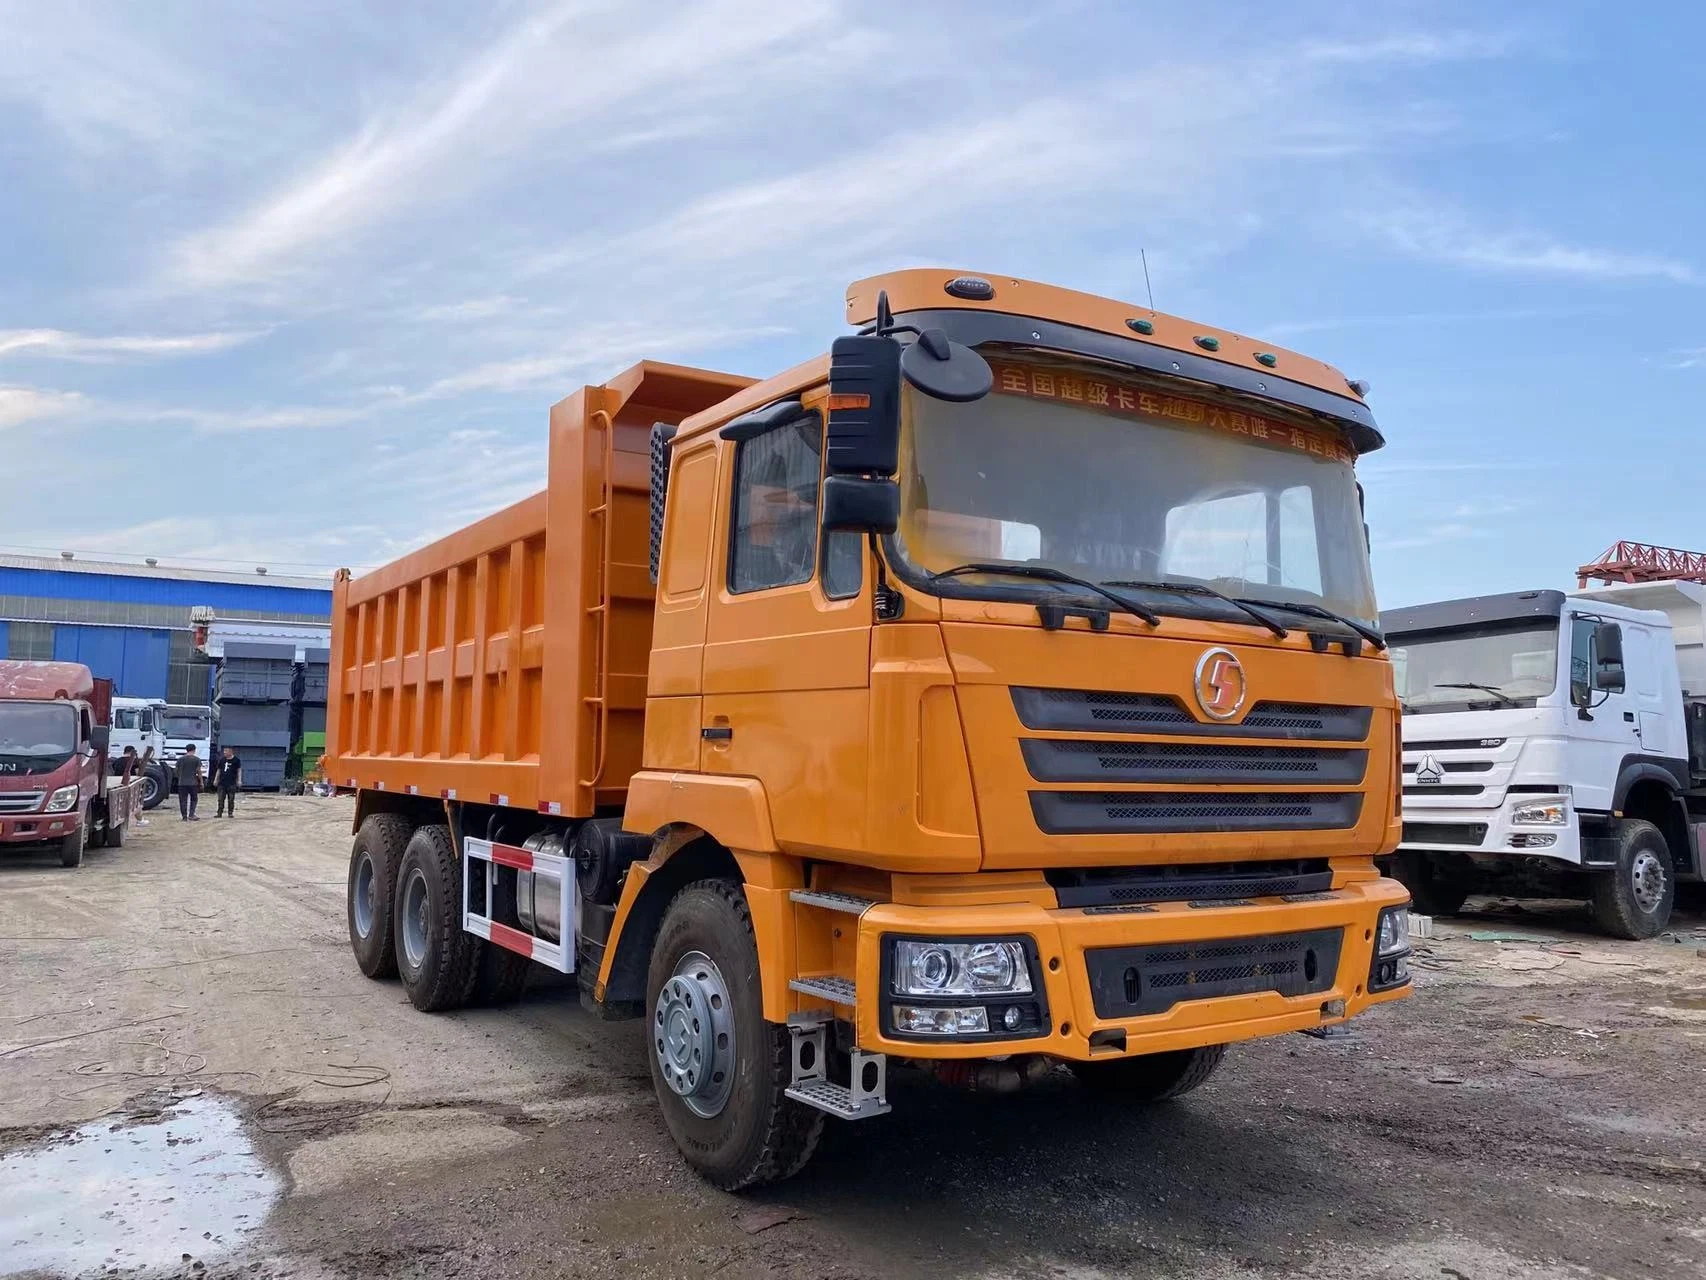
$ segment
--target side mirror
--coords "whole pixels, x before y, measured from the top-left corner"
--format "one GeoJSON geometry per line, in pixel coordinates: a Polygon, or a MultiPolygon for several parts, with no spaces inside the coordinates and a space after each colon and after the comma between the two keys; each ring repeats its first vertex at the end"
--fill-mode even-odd
{"type": "Polygon", "coordinates": [[[900,422],[900,345],[888,337],[866,335],[837,338],[831,347],[825,465],[829,476],[869,475],[892,476],[897,471],[900,422]]]}
{"type": "Polygon", "coordinates": [[[1600,665],[1622,667],[1623,663],[1623,649],[1621,641],[1621,627],[1615,623],[1599,622],[1595,627],[1593,640],[1598,662],[1600,665]]]}
{"type": "Polygon", "coordinates": [[[110,746],[111,729],[107,726],[93,726],[90,731],[90,745],[98,752],[104,753],[108,751],[110,746]]]}
{"type": "Polygon", "coordinates": [[[905,348],[900,360],[900,372],[907,382],[933,398],[954,403],[974,402],[989,394],[993,386],[993,373],[987,361],[975,350],[950,340],[942,329],[931,328],[921,331],[916,342],[905,348]]]}
{"type": "Polygon", "coordinates": [[[847,530],[884,535],[895,533],[898,526],[900,507],[899,485],[891,479],[876,479],[831,475],[824,479],[822,493],[822,526],[827,531],[847,530]]]}

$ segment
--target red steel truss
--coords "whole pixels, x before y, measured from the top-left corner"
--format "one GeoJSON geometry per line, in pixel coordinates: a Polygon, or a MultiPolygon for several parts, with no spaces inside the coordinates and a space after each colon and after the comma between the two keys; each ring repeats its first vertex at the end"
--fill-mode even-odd
{"type": "Polygon", "coordinates": [[[1706,553],[1695,552],[1628,541],[1619,541],[1595,560],[1577,568],[1578,588],[1585,588],[1590,580],[1597,580],[1607,584],[1686,580],[1706,583],[1706,553]]]}

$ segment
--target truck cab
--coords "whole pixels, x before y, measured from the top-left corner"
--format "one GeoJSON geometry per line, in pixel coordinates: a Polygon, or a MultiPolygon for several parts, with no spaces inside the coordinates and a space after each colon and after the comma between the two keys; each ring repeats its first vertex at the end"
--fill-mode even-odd
{"type": "Polygon", "coordinates": [[[198,756],[205,762],[212,759],[214,715],[212,706],[185,704],[161,704],[156,707],[156,720],[163,737],[163,756],[169,770],[188,747],[193,746],[198,756]]]}
{"type": "Polygon", "coordinates": [[[1699,878],[1698,791],[1706,747],[1690,729],[1706,712],[1700,675],[1685,688],[1672,618],[1681,618],[1698,637],[1706,587],[1666,583],[1573,592],[1543,590],[1438,602],[1383,614],[1403,716],[1404,822],[1394,866],[1423,911],[1450,915],[1476,891],[1589,898],[1600,926],[1617,937],[1652,937],[1667,924],[1677,880],[1699,878]]]}
{"type": "Polygon", "coordinates": [[[161,699],[115,697],[112,702],[111,759],[115,767],[121,762],[126,748],[133,748],[139,758],[146,757],[149,762],[141,770],[143,805],[149,810],[161,804],[176,786],[170,763],[172,758],[163,719],[167,704],[161,699]]]}
{"type": "Polygon", "coordinates": [[[95,679],[83,665],[57,662],[0,661],[0,846],[56,846],[64,866],[78,866],[86,847],[98,836],[106,844],[120,843],[131,814],[133,790],[109,785],[107,770],[111,683],[95,679]]]}

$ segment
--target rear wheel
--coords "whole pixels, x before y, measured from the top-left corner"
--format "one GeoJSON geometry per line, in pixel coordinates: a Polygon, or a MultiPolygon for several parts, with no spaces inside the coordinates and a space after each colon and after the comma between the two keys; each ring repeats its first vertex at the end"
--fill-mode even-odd
{"type": "Polygon", "coordinates": [[[1139,1101],[1156,1102],[1179,1097],[1199,1087],[1212,1075],[1223,1059],[1226,1045],[1214,1045],[1193,1049],[1150,1054],[1104,1062],[1073,1062],[1071,1068],[1085,1086],[1098,1092],[1122,1095],[1139,1101]]]}
{"type": "Polygon", "coordinates": [[[1420,914],[1431,916],[1450,916],[1460,912],[1469,894],[1469,886],[1450,874],[1433,856],[1424,852],[1400,850],[1393,859],[1394,876],[1411,892],[1412,909],[1420,914]]]}
{"type": "Polygon", "coordinates": [[[1617,937],[1636,940],[1654,937],[1668,925],[1675,896],[1674,868],[1667,843],[1658,828],[1644,820],[1625,820],[1619,824],[1617,835],[1618,853],[1615,867],[1595,875],[1592,882],[1591,905],[1596,921],[1605,932],[1617,937]]]}
{"type": "Polygon", "coordinates": [[[127,823],[115,823],[109,818],[103,833],[102,843],[104,847],[113,849],[122,848],[125,842],[127,823]]]}
{"type": "Polygon", "coordinates": [[[86,847],[90,820],[89,813],[85,811],[76,831],[62,838],[59,847],[62,866],[68,868],[76,867],[81,864],[86,847]]]}
{"type": "Polygon", "coordinates": [[[393,909],[394,952],[401,981],[415,1007],[428,1013],[458,1008],[467,1002],[476,978],[480,952],[475,938],[463,931],[459,903],[461,886],[449,828],[441,824],[418,828],[409,839],[398,867],[393,909]]]}
{"type": "Polygon", "coordinates": [[[171,791],[165,768],[154,764],[141,773],[142,787],[142,805],[145,810],[151,810],[159,806],[171,791]]]}
{"type": "Polygon", "coordinates": [[[805,1165],[821,1136],[824,1114],[785,1097],[793,1065],[787,1028],[764,1021],[756,940],[741,886],[728,880],[704,880],[688,886],[677,895],[666,912],[653,951],[647,983],[647,1056],[666,1126],[689,1164],[714,1185],[730,1192],[785,1179],[805,1165]]]}
{"type": "Polygon", "coordinates": [[[347,911],[349,938],[360,970],[374,980],[397,976],[397,964],[393,941],[394,899],[397,869],[413,829],[406,819],[396,814],[375,814],[364,820],[353,841],[347,886],[347,911]]]}

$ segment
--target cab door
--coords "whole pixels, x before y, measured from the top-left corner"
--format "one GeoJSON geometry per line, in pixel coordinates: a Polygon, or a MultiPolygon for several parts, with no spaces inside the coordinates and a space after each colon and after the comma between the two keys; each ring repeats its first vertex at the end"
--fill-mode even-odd
{"type": "MultiPolygon", "coordinates": [[[[1602,619],[1583,613],[1571,617],[1569,670],[1572,703],[1577,709],[1567,740],[1569,781],[1578,810],[1609,811],[1613,808],[1616,784],[1626,757],[1642,753],[1638,701],[1628,685],[1626,664],[1613,664],[1599,652],[1595,632],[1602,619]]],[[[1609,623],[1626,645],[1629,629],[1618,623],[1609,623]]]]}
{"type": "Polygon", "coordinates": [[[701,767],[709,773],[756,778],[766,791],[778,844],[802,852],[861,848],[866,781],[872,611],[864,542],[858,534],[819,529],[825,423],[816,411],[774,405],[729,425],[724,436],[733,438],[733,466],[725,468],[717,527],[727,531],[713,569],[714,583],[704,651],[701,767]]]}

